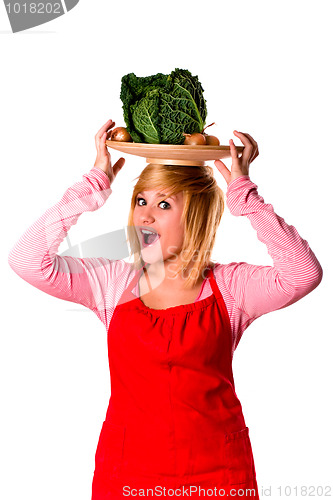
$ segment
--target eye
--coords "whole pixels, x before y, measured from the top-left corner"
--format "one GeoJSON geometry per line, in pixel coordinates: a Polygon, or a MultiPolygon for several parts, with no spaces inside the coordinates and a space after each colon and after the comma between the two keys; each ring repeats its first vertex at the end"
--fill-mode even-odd
{"type": "MultiPolygon", "coordinates": [[[[165,210],[163,209],[168,209],[170,208],[170,204],[169,203],[165,201],[161,201],[159,204],[159,205],[163,204],[167,205],[162,209],[165,210]]],[[[145,199],[141,197],[138,197],[136,201],[139,206],[144,206],[140,203],[141,201],[145,202],[145,199]]]]}
{"type": "Polygon", "coordinates": [[[164,208],[168,209],[170,206],[170,204],[169,203],[165,201],[161,201],[160,204],[161,206],[161,204],[165,204],[168,206],[164,208]]]}
{"type": "Polygon", "coordinates": [[[141,206],[142,206],[140,203],[141,200],[146,201],[142,198],[137,198],[137,200],[136,200],[138,205],[141,206]]]}

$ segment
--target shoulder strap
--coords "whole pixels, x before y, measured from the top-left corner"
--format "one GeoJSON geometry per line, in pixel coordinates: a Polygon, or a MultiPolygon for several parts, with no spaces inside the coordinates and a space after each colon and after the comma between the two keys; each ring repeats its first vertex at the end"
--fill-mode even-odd
{"type": "MultiPolygon", "coordinates": [[[[222,295],[219,289],[214,275],[213,268],[211,267],[209,267],[209,271],[208,278],[209,278],[211,287],[213,292],[216,297],[222,297],[222,295]]],[[[214,266],[215,268],[215,265],[214,266]]]]}
{"type": "Polygon", "coordinates": [[[124,291],[120,299],[117,304],[117,305],[121,305],[122,304],[130,301],[136,299],[135,295],[133,294],[132,294],[131,290],[135,287],[141,275],[141,272],[144,266],[141,267],[141,268],[136,271],[134,276],[124,291]]]}

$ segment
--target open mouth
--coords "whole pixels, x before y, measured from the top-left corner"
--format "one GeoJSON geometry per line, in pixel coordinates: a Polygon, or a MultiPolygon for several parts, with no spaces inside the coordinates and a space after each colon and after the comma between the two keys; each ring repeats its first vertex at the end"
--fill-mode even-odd
{"type": "Polygon", "coordinates": [[[145,247],[153,245],[160,237],[160,235],[154,231],[152,231],[141,228],[140,230],[142,237],[143,248],[144,247],[145,247]]]}

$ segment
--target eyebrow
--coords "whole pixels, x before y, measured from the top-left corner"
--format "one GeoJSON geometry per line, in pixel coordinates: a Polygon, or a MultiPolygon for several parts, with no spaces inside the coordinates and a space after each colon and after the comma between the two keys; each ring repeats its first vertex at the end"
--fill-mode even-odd
{"type": "MultiPolygon", "coordinates": [[[[159,197],[159,196],[166,197],[167,195],[168,194],[161,193],[157,193],[156,196],[159,197]]],[[[140,194],[144,194],[146,192],[139,192],[138,195],[140,194]]],[[[174,198],[174,196],[167,196],[170,198],[174,198]]]]}

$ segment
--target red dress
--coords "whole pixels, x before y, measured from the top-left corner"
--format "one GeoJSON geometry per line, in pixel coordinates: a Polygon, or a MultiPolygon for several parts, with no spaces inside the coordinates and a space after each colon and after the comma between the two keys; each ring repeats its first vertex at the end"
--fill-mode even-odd
{"type": "Polygon", "coordinates": [[[92,500],[117,500],[125,498],[134,487],[137,491],[136,495],[140,496],[139,489],[144,490],[146,496],[167,496],[168,489],[172,489],[170,497],[184,496],[199,497],[199,487],[206,490],[206,496],[222,496],[221,489],[234,498],[258,498],[256,475],[248,428],[245,423],[241,404],[235,392],[232,368],[232,343],[230,321],[224,301],[216,282],[212,268],[207,268],[213,294],[202,300],[161,310],[151,309],[131,292],[140,278],[141,268],[124,292],[113,314],[108,331],[108,352],[111,380],[111,396],[105,420],[102,427],[95,457],[95,468],[92,489],[92,500]],[[148,487],[155,491],[154,495],[146,493],[148,487]],[[250,493],[246,493],[246,488],[255,489],[250,493]]]}

